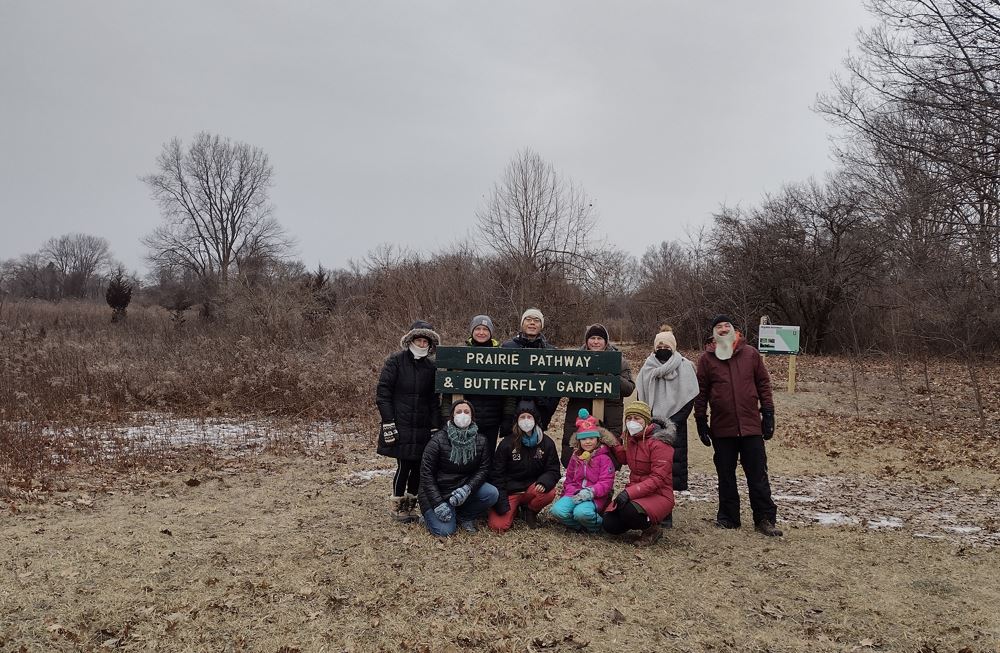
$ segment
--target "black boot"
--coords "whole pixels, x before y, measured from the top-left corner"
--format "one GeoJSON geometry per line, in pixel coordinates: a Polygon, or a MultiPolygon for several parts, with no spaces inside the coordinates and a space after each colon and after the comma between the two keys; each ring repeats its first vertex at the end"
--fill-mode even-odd
{"type": "Polygon", "coordinates": [[[756,531],[768,537],[779,537],[783,536],[783,532],[775,526],[773,522],[766,518],[764,518],[756,523],[755,528],[756,531]]]}

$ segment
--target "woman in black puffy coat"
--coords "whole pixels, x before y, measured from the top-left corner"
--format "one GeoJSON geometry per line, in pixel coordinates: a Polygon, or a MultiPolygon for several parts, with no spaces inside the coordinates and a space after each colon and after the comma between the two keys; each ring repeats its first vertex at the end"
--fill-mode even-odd
{"type": "Polygon", "coordinates": [[[441,399],[434,391],[436,367],[434,361],[434,353],[441,339],[429,323],[417,320],[400,340],[400,351],[389,356],[382,369],[377,386],[376,401],[381,420],[377,454],[395,458],[397,463],[390,500],[390,513],[395,520],[402,522],[416,521],[418,517],[414,512],[419,484],[419,465],[425,447],[432,433],[440,424],[439,404],[441,399]]]}
{"type": "Polygon", "coordinates": [[[476,532],[475,520],[485,515],[487,510],[497,502],[498,490],[487,481],[492,457],[485,439],[477,430],[474,407],[466,399],[453,402],[449,420],[445,427],[435,433],[425,449],[420,468],[419,503],[427,529],[434,535],[449,536],[459,527],[468,532],[476,532]]]}

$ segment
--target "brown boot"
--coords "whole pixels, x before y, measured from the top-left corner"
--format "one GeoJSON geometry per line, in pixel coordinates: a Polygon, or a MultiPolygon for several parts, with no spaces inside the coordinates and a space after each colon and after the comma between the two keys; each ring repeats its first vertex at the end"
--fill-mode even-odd
{"type": "Polygon", "coordinates": [[[525,507],[523,516],[526,524],[529,529],[537,529],[540,525],[537,519],[537,513],[525,507]]]}
{"type": "Polygon", "coordinates": [[[413,521],[418,521],[420,516],[419,509],[419,501],[417,496],[407,493],[404,496],[407,504],[404,507],[413,521]]]}
{"type": "Polygon", "coordinates": [[[657,542],[662,536],[662,527],[658,524],[654,524],[644,530],[643,530],[637,542],[637,546],[644,547],[651,546],[657,542]]]}
{"type": "Polygon", "coordinates": [[[401,523],[409,523],[415,520],[407,508],[407,501],[406,497],[396,496],[391,496],[389,500],[389,512],[394,521],[401,523]]]}
{"type": "Polygon", "coordinates": [[[783,536],[783,532],[775,526],[773,522],[766,518],[764,518],[757,522],[755,526],[756,531],[768,537],[779,537],[783,536]]]}

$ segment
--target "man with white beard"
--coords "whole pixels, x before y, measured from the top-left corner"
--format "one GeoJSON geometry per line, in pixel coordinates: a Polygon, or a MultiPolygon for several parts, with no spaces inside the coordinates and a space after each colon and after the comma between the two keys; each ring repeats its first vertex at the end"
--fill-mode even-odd
{"type": "Polygon", "coordinates": [[[736,463],[741,462],[747,481],[755,529],[766,536],[781,536],[783,532],[775,527],[776,507],[771,497],[764,441],[770,439],[774,432],[774,406],[769,375],[759,352],[745,341],[728,316],[720,314],[712,322],[713,338],[697,361],[699,390],[694,409],[698,433],[703,444],[714,447],[714,461],[718,476],[719,506],[716,523],[718,527],[731,529],[740,528],[740,503],[736,478],[736,463]]]}

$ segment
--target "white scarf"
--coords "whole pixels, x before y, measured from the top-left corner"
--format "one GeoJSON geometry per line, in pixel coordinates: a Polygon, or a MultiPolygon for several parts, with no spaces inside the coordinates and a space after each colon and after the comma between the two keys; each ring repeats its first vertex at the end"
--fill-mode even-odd
{"type": "Polygon", "coordinates": [[[654,354],[650,354],[639,371],[636,383],[639,400],[645,402],[651,407],[653,416],[662,420],[667,420],[698,395],[699,387],[694,365],[677,351],[665,362],[659,361],[654,354]]]}

